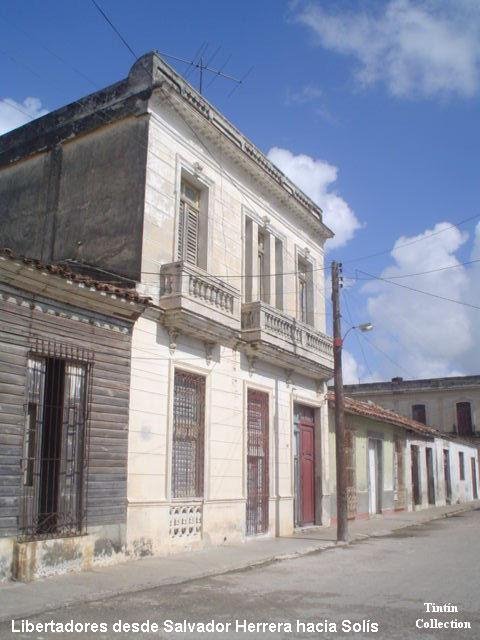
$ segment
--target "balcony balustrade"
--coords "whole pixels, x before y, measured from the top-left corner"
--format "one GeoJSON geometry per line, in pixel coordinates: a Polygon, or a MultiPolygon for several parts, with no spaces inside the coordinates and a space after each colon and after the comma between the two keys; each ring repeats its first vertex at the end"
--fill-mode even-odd
{"type": "Polygon", "coordinates": [[[256,354],[260,357],[280,366],[308,375],[322,374],[326,377],[333,375],[333,350],[332,339],[320,331],[309,325],[300,322],[291,316],[261,301],[242,304],[241,322],[242,326],[242,340],[248,343],[251,347],[251,356],[256,354]]]}
{"type": "Polygon", "coordinates": [[[215,277],[208,275],[203,269],[184,262],[177,262],[162,265],[160,271],[160,296],[159,303],[165,312],[165,324],[184,333],[192,334],[205,340],[216,342],[220,340],[228,342],[237,339],[240,329],[240,292],[234,287],[215,277]]]}

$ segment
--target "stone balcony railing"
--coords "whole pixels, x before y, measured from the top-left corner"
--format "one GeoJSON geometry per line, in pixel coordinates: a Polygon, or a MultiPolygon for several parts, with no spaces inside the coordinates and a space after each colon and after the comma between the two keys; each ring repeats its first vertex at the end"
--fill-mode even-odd
{"type": "Polygon", "coordinates": [[[160,295],[159,304],[165,310],[166,324],[185,333],[191,333],[203,339],[216,341],[220,339],[237,338],[240,330],[240,292],[234,287],[218,278],[208,275],[203,269],[184,262],[176,262],[162,265],[160,271],[160,295]]]}
{"type": "Polygon", "coordinates": [[[241,322],[242,326],[242,339],[253,347],[252,352],[281,366],[309,375],[322,371],[327,376],[333,372],[333,350],[332,339],[320,331],[309,325],[300,322],[291,316],[261,301],[242,304],[241,322]]]}

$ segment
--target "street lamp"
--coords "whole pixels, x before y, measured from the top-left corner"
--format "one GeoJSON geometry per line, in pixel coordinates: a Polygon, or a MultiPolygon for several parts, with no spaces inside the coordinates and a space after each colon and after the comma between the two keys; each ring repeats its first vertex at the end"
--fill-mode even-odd
{"type": "Polygon", "coordinates": [[[348,510],[347,493],[348,485],[345,442],[344,397],[342,366],[342,349],[344,341],[349,332],[355,329],[365,332],[372,330],[373,326],[371,321],[350,327],[342,338],[341,329],[340,295],[339,296],[342,265],[332,261],[332,295],[333,317],[333,339],[335,408],[336,478],[337,510],[337,542],[348,542],[348,510]]]}

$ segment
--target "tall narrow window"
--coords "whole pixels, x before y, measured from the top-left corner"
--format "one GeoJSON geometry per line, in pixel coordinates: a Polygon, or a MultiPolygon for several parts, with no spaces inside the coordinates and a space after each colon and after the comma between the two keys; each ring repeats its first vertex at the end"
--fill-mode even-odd
{"type": "Polygon", "coordinates": [[[461,481],[465,480],[465,467],[464,454],[463,452],[459,452],[459,476],[461,481]]]}
{"type": "Polygon", "coordinates": [[[205,378],[182,371],[176,371],[174,383],[173,422],[173,457],[172,480],[172,498],[190,498],[203,496],[204,456],[204,425],[205,403],[205,378]]]}
{"type": "Polygon", "coordinates": [[[299,259],[297,268],[298,290],[298,312],[300,321],[306,323],[310,321],[310,310],[311,302],[310,300],[309,273],[308,265],[306,261],[299,259]]]}
{"type": "Polygon", "coordinates": [[[268,292],[267,281],[268,273],[266,257],[266,237],[264,232],[260,231],[258,232],[257,257],[257,268],[259,288],[259,299],[263,301],[268,301],[268,292]]]}
{"type": "Polygon", "coordinates": [[[194,265],[198,265],[199,249],[200,199],[201,194],[199,190],[186,181],[182,180],[179,216],[177,246],[177,258],[194,265]]]}
{"type": "Polygon", "coordinates": [[[426,408],[424,404],[416,404],[412,406],[412,419],[416,421],[421,423],[426,424],[426,408]]]}
{"type": "Polygon", "coordinates": [[[460,402],[456,404],[457,420],[457,430],[459,435],[472,435],[473,431],[472,417],[471,408],[470,402],[460,402]]]}
{"type": "Polygon", "coordinates": [[[43,355],[34,354],[29,357],[27,365],[27,401],[25,407],[25,437],[24,441],[22,505],[20,519],[20,530],[22,538],[50,537],[56,535],[70,535],[81,531],[83,519],[83,474],[85,451],[85,436],[87,408],[87,363],[74,361],[58,356],[63,350],[57,344],[54,350],[43,355]]]}
{"type": "Polygon", "coordinates": [[[279,310],[283,309],[283,244],[280,239],[276,238],[275,241],[275,305],[279,310]]]}

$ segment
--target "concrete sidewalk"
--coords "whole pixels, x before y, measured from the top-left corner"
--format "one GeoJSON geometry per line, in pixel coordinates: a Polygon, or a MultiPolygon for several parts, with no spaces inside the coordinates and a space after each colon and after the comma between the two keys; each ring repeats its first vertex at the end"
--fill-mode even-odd
{"type": "MultiPolygon", "coordinates": [[[[72,573],[30,583],[8,583],[0,585],[0,622],[14,618],[22,618],[79,602],[97,601],[103,598],[165,585],[175,584],[300,556],[335,547],[335,527],[317,527],[303,530],[290,537],[253,539],[241,545],[218,547],[166,557],[146,558],[107,567],[101,567],[80,573],[72,573]]],[[[465,504],[434,508],[413,512],[404,512],[350,523],[351,541],[357,541],[372,537],[384,536],[404,527],[419,525],[480,507],[480,500],[465,504]]]]}

